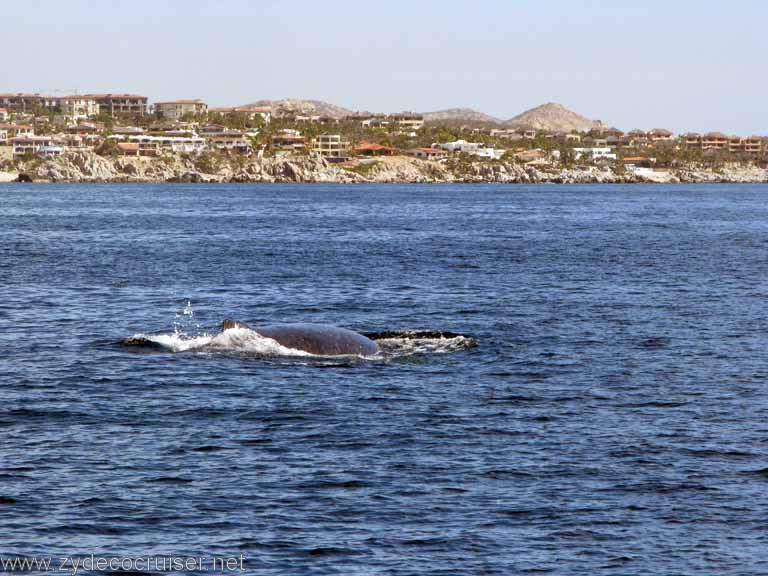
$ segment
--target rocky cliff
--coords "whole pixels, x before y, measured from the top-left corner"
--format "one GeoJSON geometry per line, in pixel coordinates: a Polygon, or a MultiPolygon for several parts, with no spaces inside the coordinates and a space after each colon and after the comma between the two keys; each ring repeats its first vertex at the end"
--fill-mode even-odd
{"type": "Polygon", "coordinates": [[[768,183],[768,171],[752,167],[733,167],[716,171],[690,168],[664,171],[616,172],[608,167],[557,168],[553,167],[538,168],[507,162],[477,160],[467,163],[449,165],[400,156],[379,158],[346,164],[330,164],[320,157],[297,156],[278,158],[248,159],[237,156],[203,164],[193,157],[167,157],[153,158],[103,157],[89,151],[77,151],[44,160],[37,159],[17,165],[16,170],[34,181],[69,182],[269,182],[382,183],[470,182],[527,183],[617,183],[648,182],[669,183],[736,182],[768,183]]]}

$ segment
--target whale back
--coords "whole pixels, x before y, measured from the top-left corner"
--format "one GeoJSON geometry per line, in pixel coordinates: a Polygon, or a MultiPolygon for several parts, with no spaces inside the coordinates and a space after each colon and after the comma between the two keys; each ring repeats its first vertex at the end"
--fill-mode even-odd
{"type": "Polygon", "coordinates": [[[222,330],[233,328],[247,328],[256,332],[260,335],[274,340],[284,347],[307,352],[313,354],[323,356],[356,355],[369,356],[377,353],[380,349],[375,342],[360,334],[350,330],[329,325],[299,323],[295,324],[280,324],[252,327],[234,320],[229,319],[222,321],[222,330]]]}

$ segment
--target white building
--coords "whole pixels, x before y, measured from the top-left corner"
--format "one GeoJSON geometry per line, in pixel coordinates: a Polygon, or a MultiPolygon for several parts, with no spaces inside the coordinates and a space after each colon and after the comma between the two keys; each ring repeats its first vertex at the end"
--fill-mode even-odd
{"type": "Polygon", "coordinates": [[[587,156],[592,160],[604,158],[604,159],[615,160],[617,159],[617,155],[613,153],[611,147],[595,147],[591,148],[573,148],[575,160],[580,160],[583,156],[587,156]]]}
{"type": "Polygon", "coordinates": [[[6,108],[0,108],[0,121],[6,122],[9,118],[9,114],[6,108]]]}
{"type": "Polygon", "coordinates": [[[502,149],[497,149],[488,147],[481,143],[466,142],[465,140],[458,140],[453,142],[448,142],[440,144],[436,143],[431,144],[433,148],[441,148],[453,152],[460,152],[484,158],[499,159],[503,156],[506,151],[502,149]]]}
{"type": "Polygon", "coordinates": [[[138,144],[141,155],[157,155],[164,152],[183,153],[187,153],[194,154],[204,152],[207,146],[206,140],[195,134],[188,136],[168,136],[134,135],[129,136],[119,135],[113,135],[108,138],[115,140],[138,144]]]}
{"type": "Polygon", "coordinates": [[[43,156],[56,156],[62,154],[64,149],[57,140],[49,136],[21,136],[12,139],[13,151],[13,156],[21,156],[27,154],[31,154],[43,156]]]}

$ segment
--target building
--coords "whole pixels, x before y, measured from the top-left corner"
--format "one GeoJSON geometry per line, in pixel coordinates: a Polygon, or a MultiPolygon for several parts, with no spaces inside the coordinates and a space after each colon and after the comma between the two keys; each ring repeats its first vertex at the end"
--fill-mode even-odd
{"type": "Polygon", "coordinates": [[[362,141],[353,148],[356,154],[364,156],[394,156],[398,151],[394,148],[375,143],[364,141],[362,141]]]}
{"type": "Polygon", "coordinates": [[[409,130],[413,131],[421,129],[424,125],[424,119],[422,115],[410,113],[403,113],[399,114],[392,114],[389,118],[400,130],[409,130]]]}
{"type": "Polygon", "coordinates": [[[354,120],[359,120],[362,128],[367,128],[371,129],[378,128],[387,128],[390,123],[389,116],[382,114],[361,117],[346,117],[345,121],[354,120]]]}
{"type": "Polygon", "coordinates": [[[145,135],[132,135],[128,136],[120,135],[112,135],[109,138],[118,142],[125,142],[138,144],[139,148],[139,154],[143,156],[155,156],[165,152],[195,154],[203,152],[206,148],[206,140],[196,135],[182,136],[157,136],[143,134],[145,135]]]}
{"type": "Polygon", "coordinates": [[[453,152],[473,153],[482,148],[483,148],[483,143],[478,143],[468,142],[462,139],[451,142],[439,143],[433,143],[431,148],[441,148],[453,152]]]}
{"type": "Polygon", "coordinates": [[[758,136],[751,136],[743,139],[744,152],[750,154],[760,154],[763,150],[763,140],[758,136]]]}
{"type": "Polygon", "coordinates": [[[534,161],[538,161],[547,158],[547,153],[543,150],[535,149],[533,150],[526,150],[520,151],[514,154],[515,159],[526,163],[534,161]]]}
{"type": "Polygon", "coordinates": [[[408,150],[407,154],[413,157],[428,160],[441,160],[446,159],[450,156],[449,152],[443,149],[432,147],[434,148],[416,148],[408,150]]]}
{"type": "Polygon", "coordinates": [[[298,151],[303,150],[306,146],[306,140],[298,130],[288,129],[284,129],[279,133],[271,137],[271,142],[272,148],[276,150],[289,151],[298,151]]]}
{"type": "Polygon", "coordinates": [[[89,94],[83,96],[92,99],[99,105],[99,113],[113,117],[126,116],[144,116],[147,111],[147,97],[138,95],[126,94],[89,94]]]}
{"type": "Polygon", "coordinates": [[[119,153],[124,156],[140,156],[140,148],[138,143],[120,142],[117,145],[119,153]]]}
{"type": "Polygon", "coordinates": [[[207,140],[208,148],[218,150],[234,152],[247,155],[252,153],[253,149],[249,140],[239,133],[230,132],[211,136],[207,140]]]}
{"type": "Polygon", "coordinates": [[[4,122],[8,121],[9,117],[9,114],[6,108],[0,108],[0,121],[4,122]]]}
{"type": "Polygon", "coordinates": [[[729,146],[729,138],[725,135],[719,132],[710,132],[701,137],[701,147],[705,150],[727,150],[729,146]]]}
{"type": "Polygon", "coordinates": [[[4,130],[8,135],[11,138],[29,136],[34,136],[34,127],[30,125],[14,124],[0,124],[0,130],[4,130]]]}
{"type": "Polygon", "coordinates": [[[498,138],[510,140],[518,140],[524,137],[514,129],[500,129],[494,128],[489,131],[489,135],[494,138],[498,138]]]}
{"type": "Polygon", "coordinates": [[[13,151],[13,156],[20,156],[30,154],[42,156],[57,156],[63,153],[64,149],[57,140],[50,136],[20,136],[12,139],[13,151]]]}
{"type": "Polygon", "coordinates": [[[197,115],[206,114],[208,110],[207,104],[198,99],[193,100],[180,100],[164,102],[159,102],[155,104],[155,112],[159,117],[170,120],[178,120],[187,115],[197,115]]]}
{"type": "Polygon", "coordinates": [[[654,163],[656,162],[655,158],[651,158],[642,156],[635,157],[627,157],[623,158],[623,163],[626,168],[631,170],[638,167],[643,168],[651,168],[654,163]]]}
{"type": "Polygon", "coordinates": [[[7,93],[5,94],[0,94],[0,106],[10,112],[34,112],[38,111],[45,112],[58,110],[59,104],[59,99],[54,97],[37,94],[15,93],[16,94],[7,93]]]}
{"type": "Polygon", "coordinates": [[[68,117],[75,121],[82,119],[87,119],[99,115],[100,108],[98,103],[93,97],[74,95],[72,96],[67,96],[59,98],[59,112],[63,115],[68,117]]]}
{"type": "Polygon", "coordinates": [[[680,137],[682,145],[688,148],[701,148],[702,144],[702,136],[697,133],[686,133],[680,137]]]}
{"type": "Polygon", "coordinates": [[[219,116],[240,115],[250,120],[254,120],[258,118],[266,124],[271,123],[272,111],[271,107],[252,107],[247,106],[243,107],[221,107],[208,109],[208,114],[219,116]]]}
{"type": "Polygon", "coordinates": [[[647,137],[652,143],[661,142],[672,141],[674,137],[673,133],[671,131],[664,129],[657,128],[651,130],[647,133],[647,137]]]}
{"type": "Polygon", "coordinates": [[[594,147],[590,148],[573,148],[576,161],[580,159],[584,156],[588,156],[590,160],[603,159],[616,160],[617,156],[610,147],[594,147]]]}
{"type": "Polygon", "coordinates": [[[737,136],[733,136],[729,138],[729,152],[734,153],[759,154],[762,150],[762,140],[757,136],[753,136],[745,138],[737,136]]]}
{"type": "Polygon", "coordinates": [[[351,144],[344,136],[336,134],[324,134],[312,139],[311,146],[312,151],[327,159],[334,160],[344,160],[348,158],[351,144]]]}

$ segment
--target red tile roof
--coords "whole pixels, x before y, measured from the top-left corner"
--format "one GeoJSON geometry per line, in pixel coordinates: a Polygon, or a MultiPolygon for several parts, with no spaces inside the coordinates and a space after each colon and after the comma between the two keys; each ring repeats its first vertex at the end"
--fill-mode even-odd
{"type": "Polygon", "coordinates": [[[355,148],[356,151],[395,151],[395,148],[384,146],[377,143],[372,143],[365,141],[361,141],[355,148]]]}
{"type": "Polygon", "coordinates": [[[184,104],[204,104],[203,100],[197,99],[192,100],[188,99],[186,100],[180,100],[160,102],[157,102],[156,105],[163,105],[184,104]]]}

